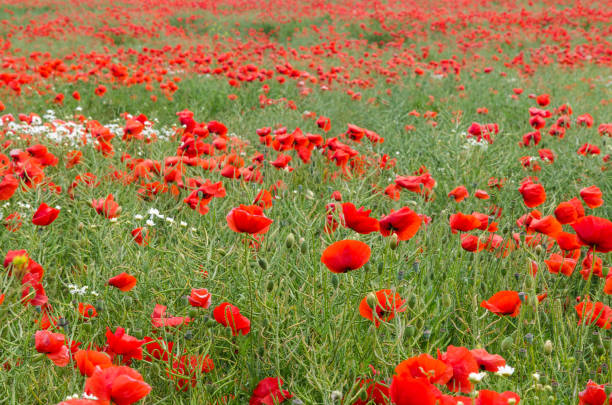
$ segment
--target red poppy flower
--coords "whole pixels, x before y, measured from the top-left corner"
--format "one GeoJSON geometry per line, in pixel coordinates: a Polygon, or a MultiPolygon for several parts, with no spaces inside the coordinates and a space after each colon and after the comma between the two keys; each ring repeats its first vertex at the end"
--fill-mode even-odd
{"type": "Polygon", "coordinates": [[[571,225],[577,235],[579,240],[582,244],[591,246],[598,252],[606,253],[612,251],[612,222],[604,218],[592,216],[585,216],[571,225]]]}
{"type": "Polygon", "coordinates": [[[506,365],[506,361],[502,356],[488,353],[485,349],[472,349],[470,351],[474,357],[480,368],[486,370],[490,372],[497,372],[499,367],[506,365]]]}
{"type": "Polygon", "coordinates": [[[388,399],[390,395],[389,392],[389,387],[383,382],[376,382],[371,379],[359,379],[360,390],[364,385],[366,386],[365,393],[365,398],[363,395],[351,404],[354,405],[388,405],[389,401],[388,399]]]}
{"type": "Polygon", "coordinates": [[[479,252],[484,248],[486,244],[481,242],[477,236],[468,234],[462,234],[460,238],[461,238],[461,247],[465,250],[471,252],[479,252]]]}
{"type": "Polygon", "coordinates": [[[402,300],[399,294],[389,289],[385,289],[375,292],[376,302],[375,309],[371,308],[371,303],[368,303],[368,298],[366,297],[362,300],[359,306],[359,312],[361,316],[375,322],[376,327],[380,327],[381,320],[387,322],[394,318],[396,312],[403,312],[407,309],[403,306],[406,300],[402,300]],[[376,315],[373,314],[375,310],[376,315]]]}
{"type": "Polygon", "coordinates": [[[94,306],[90,304],[80,303],[78,305],[78,312],[85,318],[93,318],[98,316],[98,314],[94,306]]]}
{"type": "Polygon", "coordinates": [[[380,231],[383,236],[388,236],[392,233],[395,233],[400,241],[411,239],[416,233],[420,227],[422,220],[422,218],[408,207],[404,207],[397,211],[393,211],[387,216],[383,216],[379,221],[380,231]]]}
{"type": "Polygon", "coordinates": [[[372,210],[366,210],[362,206],[358,211],[353,203],[344,203],[342,206],[344,225],[349,228],[360,234],[368,234],[379,230],[378,220],[369,216],[372,210]]]}
{"type": "Polygon", "coordinates": [[[241,204],[238,208],[233,208],[226,217],[228,225],[234,232],[254,234],[264,234],[268,232],[269,228],[273,221],[265,216],[263,213],[263,209],[259,206],[255,205],[246,206],[241,204]]]}
{"type": "Polygon", "coordinates": [[[150,361],[154,358],[161,361],[167,362],[172,355],[172,351],[174,344],[173,342],[168,342],[160,338],[154,338],[147,336],[143,337],[144,343],[143,345],[148,355],[143,356],[145,360],[150,361]]]}
{"type": "Polygon", "coordinates": [[[453,373],[453,369],[444,362],[434,358],[430,355],[425,353],[418,356],[407,359],[398,364],[395,369],[395,373],[398,375],[405,373],[409,373],[414,378],[425,378],[431,383],[445,385],[452,377],[453,373]]]}
{"type": "Polygon", "coordinates": [[[329,270],[335,273],[344,273],[361,268],[364,264],[368,262],[371,254],[371,248],[364,242],[353,240],[342,240],[333,243],[325,249],[321,257],[321,262],[325,264],[329,270]]]}
{"type": "Polygon", "coordinates": [[[156,304],[153,312],[151,316],[152,324],[154,328],[168,327],[178,327],[183,325],[187,325],[192,319],[188,317],[180,317],[166,316],[166,311],[167,307],[163,305],[156,304]]]}
{"type": "Polygon", "coordinates": [[[65,336],[60,333],[53,333],[47,330],[40,330],[35,333],[35,347],[37,352],[46,354],[49,359],[56,365],[60,367],[66,366],[70,361],[70,355],[68,347],[65,344],[65,336]]]}
{"type": "Polygon", "coordinates": [[[608,399],[606,393],[604,384],[600,385],[591,380],[590,379],[587,383],[585,390],[579,393],[579,405],[605,405],[606,400],[608,399]]]}
{"type": "MultiPolygon", "coordinates": [[[[506,405],[510,403],[510,400],[514,400],[513,404],[519,404],[521,398],[515,392],[507,391],[502,393],[498,393],[494,391],[484,389],[478,391],[478,396],[475,401],[475,405],[506,405]]],[[[468,404],[470,401],[464,403],[468,404]]]]}
{"type": "Polygon", "coordinates": [[[114,333],[107,327],[106,335],[108,349],[107,350],[110,354],[121,355],[123,356],[123,363],[129,363],[133,359],[142,359],[142,344],[145,342],[125,333],[124,328],[118,327],[114,333]]]}
{"type": "Polygon", "coordinates": [[[454,198],[455,202],[460,202],[464,200],[465,198],[469,197],[469,194],[466,187],[462,185],[457,187],[450,192],[448,193],[448,197],[454,198]]]}
{"type": "MultiPolygon", "coordinates": [[[[481,227],[481,222],[478,218],[473,215],[467,215],[459,212],[451,215],[449,220],[452,233],[456,233],[458,231],[466,232],[481,227]]],[[[487,220],[488,223],[488,217],[487,220]]]]}
{"type": "Polygon", "coordinates": [[[81,374],[85,376],[92,376],[97,366],[102,369],[107,368],[112,366],[112,362],[110,357],[108,354],[94,350],[79,350],[74,354],[74,358],[81,374]]]}
{"type": "Polygon", "coordinates": [[[474,194],[476,198],[483,200],[487,200],[490,199],[490,196],[485,190],[477,189],[474,194]]]}
{"type": "Polygon", "coordinates": [[[196,307],[209,308],[211,304],[211,295],[206,288],[201,289],[192,289],[189,298],[188,296],[188,301],[192,307],[196,307]]]}
{"type": "Polygon", "coordinates": [[[137,280],[135,277],[124,272],[123,272],[113,277],[108,280],[108,284],[119,289],[120,290],[125,292],[129,291],[135,287],[137,280]]]}
{"type": "Polygon", "coordinates": [[[257,195],[255,199],[253,204],[258,205],[264,209],[272,207],[273,203],[273,198],[271,194],[268,190],[262,189],[257,195]]]}
{"type": "Polygon", "coordinates": [[[546,94],[541,94],[536,97],[536,101],[538,105],[543,107],[547,106],[550,102],[550,95],[546,94]]]}
{"type": "Polygon", "coordinates": [[[258,405],[279,404],[292,397],[292,394],[281,388],[284,383],[280,378],[269,377],[261,380],[254,390],[248,405],[258,405]]]}
{"type": "Polygon", "coordinates": [[[167,369],[167,374],[171,380],[176,380],[176,389],[180,391],[187,391],[190,386],[195,387],[201,373],[210,373],[214,368],[214,361],[207,355],[190,356],[184,355],[172,362],[172,370],[167,369]]]}
{"type": "Polygon", "coordinates": [[[240,333],[244,336],[250,332],[250,320],[241,314],[239,308],[229,303],[225,302],[216,307],[213,311],[213,316],[216,321],[226,327],[230,327],[234,336],[240,333]]]}
{"type": "Polygon", "coordinates": [[[486,301],[482,301],[480,306],[498,315],[508,315],[515,318],[518,314],[520,309],[521,303],[518,292],[505,290],[506,291],[500,291],[495,294],[486,301]]]}
{"type": "Polygon", "coordinates": [[[142,246],[147,246],[149,242],[150,238],[149,231],[147,228],[140,227],[132,230],[131,232],[134,242],[142,246]]]}
{"type": "Polygon", "coordinates": [[[102,199],[96,199],[92,200],[92,205],[98,214],[103,215],[109,219],[118,217],[121,212],[121,208],[118,203],[114,200],[114,196],[110,193],[106,198],[102,199]]]}
{"type": "Polygon", "coordinates": [[[575,306],[579,319],[579,324],[584,323],[588,325],[593,324],[604,329],[610,329],[612,324],[612,308],[600,302],[595,303],[588,301],[583,301],[575,306]]]}
{"type": "Polygon", "coordinates": [[[129,405],[139,401],[148,395],[151,390],[150,386],[144,382],[142,377],[138,371],[125,366],[113,366],[106,368],[96,367],[91,377],[87,378],[85,385],[85,390],[88,394],[93,395],[100,401],[111,401],[117,405],[129,405]]]}
{"type": "Polygon", "coordinates": [[[589,208],[593,209],[603,205],[602,193],[600,189],[596,186],[590,186],[580,190],[580,196],[585,202],[589,208]]]}
{"type": "Polygon", "coordinates": [[[32,224],[39,226],[46,226],[50,224],[59,216],[60,210],[55,208],[49,207],[46,203],[42,203],[34,214],[32,220],[32,224]]]}
{"type": "Polygon", "coordinates": [[[472,353],[466,347],[457,347],[450,345],[445,353],[441,354],[438,349],[438,359],[444,362],[448,366],[453,369],[453,376],[446,384],[448,389],[454,392],[459,392],[468,393],[472,391],[472,384],[469,380],[469,373],[477,373],[479,369],[478,365],[472,353]]]}
{"type": "Polygon", "coordinates": [[[561,273],[569,277],[573,272],[575,268],[576,264],[576,260],[569,258],[564,257],[558,254],[552,254],[548,260],[545,260],[545,264],[546,264],[550,273],[556,274],[561,273]]]}
{"type": "Polygon", "coordinates": [[[534,183],[529,179],[522,182],[518,190],[521,194],[524,202],[526,206],[532,208],[540,205],[546,201],[546,193],[544,187],[540,184],[534,183]]]}
{"type": "Polygon", "coordinates": [[[403,373],[399,375],[394,375],[389,390],[391,400],[394,405],[435,405],[437,402],[437,389],[424,378],[414,378],[408,373],[403,373]]]}
{"type": "Polygon", "coordinates": [[[557,235],[562,232],[563,229],[561,223],[557,221],[555,217],[551,216],[547,216],[540,219],[536,219],[532,221],[529,225],[528,230],[538,232],[546,235],[552,238],[556,238],[557,235]]]}
{"type": "Polygon", "coordinates": [[[572,251],[578,249],[580,249],[581,245],[576,235],[569,233],[565,232],[561,232],[556,235],[556,240],[560,248],[564,251],[572,251]]]}
{"type": "Polygon", "coordinates": [[[10,199],[13,195],[19,186],[19,182],[12,174],[8,174],[3,177],[2,181],[0,181],[0,201],[4,201],[10,199]]]}
{"type": "Polygon", "coordinates": [[[584,280],[588,280],[591,275],[603,278],[603,260],[599,257],[595,258],[595,263],[593,263],[594,258],[593,253],[589,251],[585,257],[582,262],[582,269],[580,272],[584,280]]]}
{"type": "Polygon", "coordinates": [[[562,224],[570,224],[574,222],[580,218],[584,216],[584,209],[581,202],[577,198],[573,198],[572,200],[565,202],[561,202],[557,207],[554,212],[556,219],[562,224]]]}

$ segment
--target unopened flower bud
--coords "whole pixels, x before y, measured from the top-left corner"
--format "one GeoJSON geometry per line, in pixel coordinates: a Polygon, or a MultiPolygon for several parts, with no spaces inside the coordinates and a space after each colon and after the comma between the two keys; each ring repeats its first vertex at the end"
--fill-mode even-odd
{"type": "Polygon", "coordinates": [[[373,310],[375,310],[375,309],[378,304],[378,300],[375,293],[371,292],[367,295],[366,300],[366,301],[369,307],[373,310]]]}
{"type": "Polygon", "coordinates": [[[267,261],[266,262],[265,258],[258,258],[258,265],[259,265],[261,269],[266,270],[268,266],[267,261]]]}
{"type": "Polygon", "coordinates": [[[342,392],[337,390],[336,390],[331,393],[331,398],[332,402],[338,402],[342,397],[342,392]]]}
{"type": "Polygon", "coordinates": [[[286,247],[290,249],[295,245],[295,236],[291,233],[290,232],[287,236],[285,243],[286,247]]]}
{"type": "Polygon", "coordinates": [[[398,247],[399,241],[397,234],[392,234],[390,238],[390,247],[393,251],[394,250],[398,247]]]}
{"type": "Polygon", "coordinates": [[[553,349],[553,344],[551,340],[546,340],[545,344],[544,342],[543,350],[545,354],[549,355],[552,353],[553,349]]]}

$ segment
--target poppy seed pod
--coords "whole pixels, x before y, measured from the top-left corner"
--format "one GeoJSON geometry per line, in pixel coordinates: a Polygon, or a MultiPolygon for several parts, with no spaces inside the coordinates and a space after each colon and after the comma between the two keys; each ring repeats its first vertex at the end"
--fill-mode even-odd
{"type": "Polygon", "coordinates": [[[266,270],[268,268],[268,264],[265,258],[258,258],[258,265],[259,265],[261,269],[266,270]]]}
{"type": "Polygon", "coordinates": [[[507,351],[510,350],[513,345],[513,339],[511,336],[507,336],[509,337],[504,338],[501,343],[501,348],[503,351],[507,351]]]}

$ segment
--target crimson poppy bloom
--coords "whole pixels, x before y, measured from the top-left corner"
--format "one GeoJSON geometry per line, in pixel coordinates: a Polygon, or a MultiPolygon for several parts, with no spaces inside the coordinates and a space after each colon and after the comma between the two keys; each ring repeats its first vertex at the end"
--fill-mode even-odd
{"type": "Polygon", "coordinates": [[[529,179],[522,182],[518,190],[521,194],[524,202],[526,206],[532,208],[538,206],[542,204],[546,201],[546,193],[544,187],[540,184],[534,183],[529,179]]]}
{"type": "Polygon", "coordinates": [[[250,333],[250,320],[241,314],[239,308],[229,303],[225,302],[217,306],[213,311],[213,316],[216,321],[226,327],[230,327],[232,331],[232,335],[236,336],[239,332],[243,335],[250,333]]]}
{"type": "Polygon", "coordinates": [[[78,304],[78,312],[85,318],[93,318],[98,316],[98,314],[94,306],[90,304],[86,304],[82,302],[78,304]]]}
{"type": "Polygon", "coordinates": [[[214,368],[214,361],[207,355],[184,355],[173,361],[171,370],[167,369],[167,374],[171,380],[176,380],[176,389],[179,391],[187,391],[191,385],[191,387],[195,387],[201,373],[210,373],[214,368]]]}
{"type": "Polygon", "coordinates": [[[480,306],[498,315],[508,315],[515,318],[519,313],[521,302],[518,292],[506,290],[504,291],[500,291],[496,293],[486,301],[482,301],[480,306]]]}
{"type": "Polygon", "coordinates": [[[266,217],[263,213],[263,209],[257,205],[246,206],[241,204],[240,206],[231,210],[226,217],[228,225],[233,232],[255,234],[264,234],[268,232],[269,228],[273,221],[272,219],[266,217]]]}
{"type": "Polygon", "coordinates": [[[366,243],[354,240],[342,240],[333,243],[325,249],[321,257],[321,262],[325,264],[329,270],[335,273],[345,273],[349,271],[359,269],[369,261],[371,249],[366,243]]]}
{"type": "Polygon", "coordinates": [[[584,216],[584,209],[580,201],[576,198],[569,201],[562,202],[557,206],[554,212],[556,219],[562,224],[570,224],[574,222],[580,218],[584,216]]]}
{"type": "Polygon", "coordinates": [[[599,327],[605,329],[610,329],[612,324],[612,308],[600,302],[596,302],[584,301],[575,306],[579,319],[579,324],[583,323],[587,325],[594,324],[599,327]]]}
{"type": "Polygon", "coordinates": [[[367,234],[379,231],[379,224],[377,219],[370,217],[371,210],[366,210],[362,206],[358,211],[353,203],[344,203],[342,206],[344,225],[349,228],[360,234],[367,234]]]}
{"type": "Polygon", "coordinates": [[[481,242],[477,236],[468,234],[462,234],[460,238],[461,240],[461,247],[465,250],[471,252],[479,252],[484,248],[486,244],[481,242]]]}
{"type": "Polygon", "coordinates": [[[485,349],[472,349],[470,351],[474,357],[480,368],[486,370],[490,372],[497,372],[499,367],[507,365],[505,359],[501,356],[496,354],[492,354],[488,353],[485,349]]]}
{"type": "Polygon", "coordinates": [[[412,357],[399,363],[395,368],[395,372],[398,376],[404,373],[409,373],[414,378],[425,378],[431,383],[444,385],[453,377],[453,369],[444,362],[434,358],[430,355],[425,353],[418,356],[412,357]]]}
{"type": "Polygon", "coordinates": [[[438,359],[444,362],[448,366],[453,369],[453,375],[446,385],[450,391],[467,393],[471,392],[473,388],[469,378],[469,374],[478,372],[479,368],[478,364],[472,353],[466,347],[457,347],[449,345],[446,352],[441,354],[438,349],[438,359]]]}
{"type": "Polygon", "coordinates": [[[580,249],[581,245],[576,235],[569,233],[565,232],[561,232],[555,236],[556,240],[560,248],[564,251],[572,251],[578,249],[580,249]]]}
{"type": "Polygon", "coordinates": [[[130,291],[137,284],[137,280],[135,277],[124,272],[123,272],[113,277],[108,280],[108,284],[119,289],[124,292],[130,291]]]}
{"type": "Polygon", "coordinates": [[[114,333],[107,327],[107,330],[105,335],[107,340],[107,351],[112,355],[123,355],[123,362],[127,364],[133,359],[142,360],[142,345],[144,341],[136,338],[125,333],[125,329],[121,327],[117,327],[114,333]]]}
{"type": "Polygon", "coordinates": [[[477,189],[474,194],[476,198],[483,200],[487,200],[490,199],[490,195],[485,190],[477,189]]]}
{"type": "Polygon", "coordinates": [[[39,226],[46,226],[50,224],[59,216],[60,210],[55,208],[50,207],[45,203],[41,203],[37,210],[34,214],[32,220],[32,224],[39,226]]]}
{"type": "Polygon", "coordinates": [[[606,393],[604,384],[600,385],[591,380],[589,380],[584,390],[579,393],[579,405],[605,405],[606,400],[608,399],[606,393]]]}
{"type": "Polygon", "coordinates": [[[73,356],[80,371],[81,375],[90,377],[89,376],[93,375],[96,367],[98,367],[102,369],[107,368],[112,366],[112,362],[110,357],[107,353],[101,352],[94,350],[78,350],[73,356]]]}
{"type": "Polygon", "coordinates": [[[282,389],[282,385],[285,384],[281,378],[268,377],[260,381],[254,390],[249,402],[249,405],[256,405],[279,404],[292,397],[292,395],[287,391],[282,389]]]}
{"type": "Polygon", "coordinates": [[[593,247],[598,252],[606,253],[612,251],[612,222],[607,219],[594,216],[585,216],[571,225],[578,237],[580,243],[593,247]]]}
{"type": "Polygon", "coordinates": [[[11,174],[6,174],[0,182],[0,201],[4,201],[10,199],[16,191],[19,186],[19,181],[11,174]]]}
{"type": "Polygon", "coordinates": [[[209,308],[211,304],[211,295],[206,288],[201,289],[192,289],[189,298],[188,296],[188,301],[190,305],[194,307],[209,308]]]}
{"type": "Polygon", "coordinates": [[[106,198],[102,199],[92,199],[92,206],[98,214],[103,215],[108,219],[117,218],[121,212],[121,208],[118,203],[114,200],[114,196],[110,193],[106,198]]]}
{"type": "Polygon", "coordinates": [[[156,304],[153,312],[151,316],[152,324],[154,328],[169,327],[178,327],[183,325],[187,325],[192,319],[188,317],[180,317],[166,316],[166,311],[167,307],[163,305],[156,304]]]}
{"type": "Polygon", "coordinates": [[[457,187],[450,192],[448,193],[448,197],[454,198],[455,202],[460,202],[464,200],[466,198],[470,196],[466,187],[462,185],[457,187]]]}
{"type": "Polygon", "coordinates": [[[550,273],[556,274],[561,273],[569,277],[573,272],[575,268],[576,264],[576,260],[571,258],[567,258],[555,253],[551,255],[549,259],[545,261],[545,265],[546,264],[550,273]]]}
{"type": "MultiPolygon", "coordinates": [[[[519,395],[511,391],[500,393],[493,391],[484,389],[478,391],[478,397],[476,398],[475,405],[505,405],[511,403],[510,400],[515,400],[512,403],[518,404],[521,401],[519,395]]],[[[464,402],[467,404],[470,402],[464,402]]]]}
{"type": "Polygon", "coordinates": [[[414,236],[421,226],[422,218],[408,207],[404,207],[397,211],[393,211],[388,215],[382,217],[379,221],[380,231],[383,236],[388,236],[392,233],[395,233],[400,241],[411,239],[414,236]]]}
{"type": "Polygon", "coordinates": [[[65,343],[65,336],[60,333],[53,333],[47,330],[40,330],[35,333],[35,348],[37,352],[46,354],[49,359],[56,365],[60,367],[65,367],[70,362],[70,355],[69,350],[65,343]]]}
{"type": "Polygon", "coordinates": [[[398,405],[435,405],[437,402],[437,389],[424,378],[414,378],[408,373],[403,373],[399,375],[394,375],[389,389],[390,397],[393,404],[398,405]]]}
{"type": "Polygon", "coordinates": [[[561,224],[555,217],[551,216],[547,216],[540,219],[536,219],[531,221],[529,225],[528,230],[538,232],[546,235],[552,238],[556,238],[557,235],[562,232],[563,229],[561,224]]]}
{"type": "Polygon", "coordinates": [[[377,329],[380,325],[381,321],[387,322],[394,318],[397,312],[404,312],[406,309],[404,305],[406,301],[402,299],[398,293],[394,293],[391,289],[385,289],[376,292],[374,296],[376,299],[375,308],[371,307],[367,297],[363,298],[359,306],[359,312],[361,316],[374,322],[377,329]]]}
{"type": "MultiPolygon", "coordinates": [[[[467,215],[459,212],[451,215],[449,220],[452,233],[456,233],[458,231],[466,232],[481,227],[481,222],[478,218],[473,215],[467,215]]],[[[488,223],[488,217],[487,220],[488,223]]]]}
{"type": "Polygon", "coordinates": [[[599,207],[603,205],[602,193],[600,189],[596,186],[590,186],[580,190],[580,195],[583,200],[589,208],[593,209],[599,207]]]}
{"type": "Polygon", "coordinates": [[[85,381],[85,392],[98,398],[99,401],[103,401],[112,402],[117,405],[129,405],[139,401],[148,395],[151,390],[151,388],[143,379],[139,372],[129,367],[123,366],[112,366],[106,368],[96,367],[93,374],[85,381]]]}

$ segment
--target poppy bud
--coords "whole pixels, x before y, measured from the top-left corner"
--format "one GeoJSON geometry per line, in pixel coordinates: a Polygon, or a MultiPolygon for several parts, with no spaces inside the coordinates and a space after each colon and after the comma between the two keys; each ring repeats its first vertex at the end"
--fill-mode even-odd
{"type": "Polygon", "coordinates": [[[300,237],[298,241],[299,247],[300,245],[300,250],[302,254],[306,254],[307,252],[307,248],[308,248],[305,242],[305,238],[301,237],[300,237]]]}
{"type": "Polygon", "coordinates": [[[102,312],[104,309],[104,301],[100,300],[99,300],[94,304],[94,308],[95,308],[97,312],[102,312]]]}
{"type": "Polygon", "coordinates": [[[507,351],[510,350],[513,345],[513,340],[511,336],[507,336],[509,337],[504,338],[501,343],[501,348],[503,351],[507,351]]]}
{"type": "Polygon", "coordinates": [[[405,329],[405,332],[408,337],[414,337],[416,333],[416,327],[413,325],[407,325],[405,329]]]}
{"type": "Polygon", "coordinates": [[[274,282],[271,280],[269,280],[266,286],[266,290],[269,292],[271,292],[274,288],[274,282]]]}
{"type": "Polygon", "coordinates": [[[452,305],[452,299],[450,295],[449,294],[445,294],[442,298],[442,304],[443,304],[445,308],[450,308],[452,305]]]}
{"type": "Polygon", "coordinates": [[[391,235],[390,240],[390,247],[393,251],[394,250],[398,247],[399,241],[397,234],[396,235],[395,233],[391,235]]]}
{"type": "Polygon", "coordinates": [[[411,292],[408,296],[407,298],[407,302],[410,307],[414,307],[415,306],[417,301],[417,295],[411,292]]]}
{"type": "Polygon", "coordinates": [[[377,267],[377,271],[380,276],[382,274],[384,269],[384,265],[383,262],[379,262],[377,267]]]}
{"type": "Polygon", "coordinates": [[[342,392],[337,390],[336,390],[331,393],[331,398],[332,402],[338,402],[342,397],[342,392]]]}
{"type": "Polygon", "coordinates": [[[190,318],[194,318],[198,316],[198,314],[199,314],[197,309],[193,308],[189,310],[189,314],[188,312],[190,318]]]}
{"type": "Polygon", "coordinates": [[[371,292],[367,295],[366,299],[367,305],[374,311],[376,307],[378,304],[378,300],[376,296],[377,295],[372,292],[371,292]]]}
{"type": "Polygon", "coordinates": [[[85,225],[84,224],[83,222],[79,222],[78,226],[77,227],[79,231],[82,231],[83,230],[85,225]]]}
{"type": "Polygon", "coordinates": [[[553,349],[553,344],[551,340],[546,340],[545,344],[544,342],[543,350],[546,355],[550,355],[552,353],[553,349]]]}
{"type": "Polygon", "coordinates": [[[331,278],[331,281],[334,288],[337,288],[338,286],[338,278],[334,273],[331,278]]]}
{"type": "Polygon", "coordinates": [[[214,318],[210,318],[206,321],[206,325],[210,328],[211,328],[217,325],[217,323],[214,318]]]}
{"type": "Polygon", "coordinates": [[[306,190],[305,194],[305,198],[310,199],[308,200],[313,200],[315,196],[314,197],[314,193],[310,190],[306,190]]]}
{"type": "Polygon", "coordinates": [[[266,270],[268,266],[267,261],[263,258],[258,258],[258,265],[262,268],[260,269],[266,270]]]}
{"type": "Polygon", "coordinates": [[[544,250],[542,246],[541,245],[537,245],[535,248],[535,252],[539,255],[543,253],[544,250]]]}
{"type": "Polygon", "coordinates": [[[287,236],[285,243],[286,247],[289,249],[291,249],[295,243],[295,235],[294,237],[293,233],[289,233],[287,236]]]}

